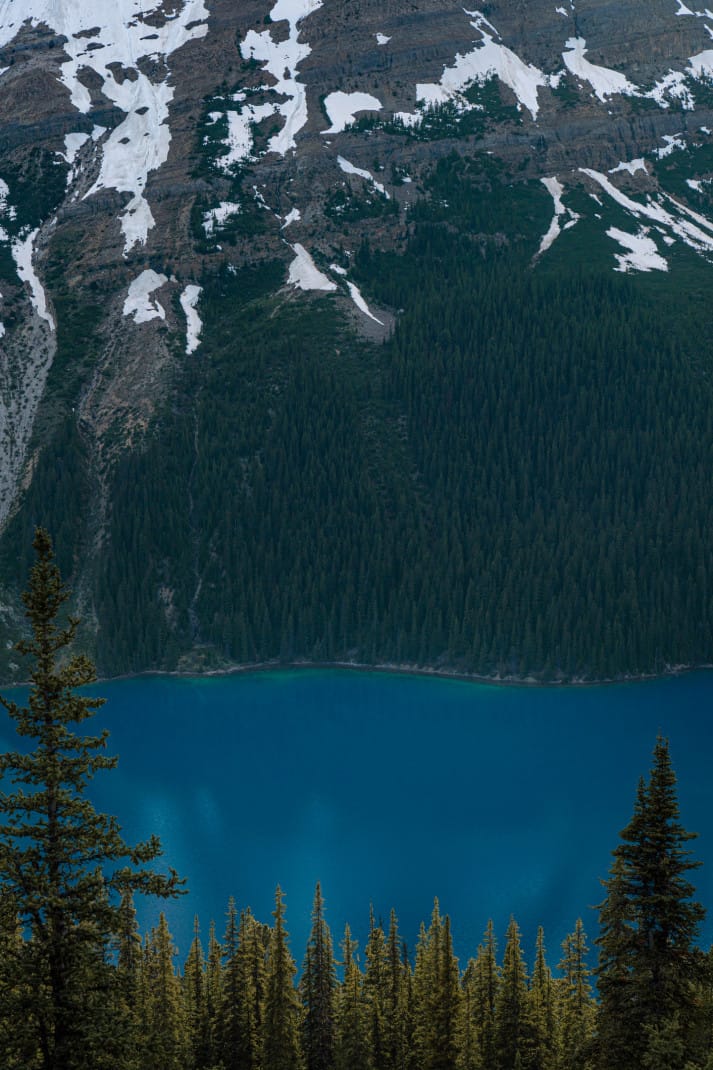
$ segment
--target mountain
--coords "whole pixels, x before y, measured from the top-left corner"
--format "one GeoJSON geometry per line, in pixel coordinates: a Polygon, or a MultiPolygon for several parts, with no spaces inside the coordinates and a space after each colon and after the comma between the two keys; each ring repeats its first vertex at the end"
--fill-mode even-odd
{"type": "Polygon", "coordinates": [[[2,675],[22,675],[11,646],[35,523],[50,528],[84,622],[84,636],[106,674],[161,668],[194,671],[275,660],[387,663],[503,677],[603,680],[713,661],[713,452],[710,289],[713,278],[713,14],[676,0],[493,0],[470,10],[447,0],[240,0],[74,0],[0,0],[0,522],[2,675]]]}

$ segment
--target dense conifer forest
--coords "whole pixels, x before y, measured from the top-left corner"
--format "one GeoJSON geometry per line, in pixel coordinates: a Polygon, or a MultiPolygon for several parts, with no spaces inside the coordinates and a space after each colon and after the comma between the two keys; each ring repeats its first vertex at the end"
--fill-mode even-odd
{"type": "Polygon", "coordinates": [[[650,775],[639,782],[632,817],[620,835],[600,904],[597,966],[590,968],[584,923],[578,918],[552,968],[540,927],[533,956],[527,961],[516,920],[511,918],[501,951],[491,922],[465,964],[454,956],[450,921],[436,902],[411,954],[402,939],[394,910],[387,923],[371,914],[367,944],[360,950],[347,927],[335,950],[319,882],[315,891],[311,930],[299,972],[289,944],[284,893],[277,887],[272,925],[230,900],[223,931],[211,923],[205,948],[197,919],[188,956],[179,964],[164,914],[148,934],[139,934],[133,902],[135,892],[165,898],[185,892],[177,873],[157,873],[158,840],[127,846],[115,818],[97,813],[85,792],[94,774],[113,769],[117,761],[103,754],[107,738],[77,732],[101,703],[76,691],[96,678],[87,656],[70,654],[78,622],[63,616],[67,597],[47,533],[38,528],[34,542],[36,558],[24,600],[33,638],[18,643],[18,652],[30,658],[31,689],[27,708],[1,699],[27,746],[0,756],[4,792],[0,797],[0,1066],[5,1070],[474,1070],[707,1070],[713,1066],[713,952],[705,953],[696,941],[704,914],[689,878],[697,866],[687,846],[695,836],[680,824],[675,778],[666,740],[657,738],[650,775]]]}
{"type": "MultiPolygon", "coordinates": [[[[541,185],[511,183],[489,156],[447,156],[435,166],[396,252],[364,246],[343,258],[373,307],[395,310],[395,331],[380,345],[358,338],[332,296],[311,299],[279,291],[285,272],[278,262],[225,271],[202,279],[204,330],[199,356],[181,363],[151,426],[130,450],[121,448],[97,461],[65,398],[52,445],[38,456],[31,485],[0,540],[2,575],[23,584],[35,524],[55,532],[64,573],[77,588],[100,670],[106,676],[151,668],[189,671],[263,662],[336,661],[424,666],[488,676],[601,679],[713,662],[713,469],[713,383],[706,359],[712,343],[707,267],[690,251],[677,253],[665,280],[616,274],[609,242],[582,220],[541,260],[532,260],[551,216],[551,199],[541,185]],[[97,501],[107,503],[97,528],[82,521],[97,501]]],[[[58,416],[63,376],[48,385],[58,416]]]]}

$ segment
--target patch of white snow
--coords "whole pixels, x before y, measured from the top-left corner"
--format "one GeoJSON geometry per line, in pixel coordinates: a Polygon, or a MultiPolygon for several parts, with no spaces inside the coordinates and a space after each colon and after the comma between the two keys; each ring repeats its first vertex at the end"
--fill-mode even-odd
{"type": "Polygon", "coordinates": [[[682,140],[680,135],[663,135],[662,140],[666,141],[666,147],[654,150],[655,155],[660,159],[664,158],[670,155],[677,149],[686,149],[686,142],[682,140]]]}
{"type": "Polygon", "coordinates": [[[77,153],[90,137],[89,133],[79,132],[74,133],[69,133],[65,135],[65,152],[59,154],[70,166],[74,163],[77,153]]]}
{"type": "Polygon", "coordinates": [[[638,158],[628,162],[621,162],[615,167],[608,171],[609,174],[614,174],[620,172],[627,172],[633,176],[635,174],[639,171],[643,171],[646,175],[648,173],[645,162],[643,158],[638,158]]]}
{"type": "Polygon", "coordinates": [[[202,328],[202,323],[196,308],[202,289],[199,285],[190,284],[185,287],[180,297],[180,303],[186,317],[187,325],[186,354],[190,355],[200,346],[200,335],[202,328]]]}
{"type": "Polygon", "coordinates": [[[649,198],[645,204],[634,200],[615,187],[605,175],[588,168],[579,168],[580,172],[585,174],[598,183],[610,197],[637,218],[643,217],[670,230],[677,238],[699,253],[713,253],[713,224],[704,217],[676,201],[669,196],[668,200],[681,212],[690,217],[686,219],[672,214],[661,204],[649,198]]]}
{"type": "Polygon", "coordinates": [[[300,220],[301,216],[300,210],[296,208],[292,208],[289,212],[284,218],[284,221],[281,229],[283,229],[300,220]]]}
{"type": "Polygon", "coordinates": [[[347,284],[351,297],[355,305],[367,316],[379,325],[384,326],[383,322],[371,313],[366,302],[355,284],[348,281],[347,284]]]}
{"type": "MultiPolygon", "coordinates": [[[[511,88],[521,105],[528,109],[534,121],[539,111],[538,94],[539,88],[552,85],[552,79],[531,64],[526,64],[513,52],[495,39],[496,30],[480,12],[464,10],[466,14],[474,20],[470,24],[481,33],[482,40],[474,50],[464,55],[456,55],[454,66],[444,68],[440,81],[434,84],[417,84],[416,91],[417,101],[430,106],[443,103],[459,97],[464,88],[474,82],[483,82],[494,75],[511,88]]],[[[399,113],[399,117],[408,125],[415,125],[421,118],[419,114],[399,113]]]]}
{"type": "Polygon", "coordinates": [[[275,42],[269,29],[259,33],[253,30],[249,31],[241,45],[241,53],[244,59],[262,62],[264,70],[274,77],[276,84],[268,88],[268,93],[283,96],[287,99],[280,103],[246,107],[243,113],[246,121],[257,121],[255,114],[260,109],[269,109],[268,114],[279,114],[286,120],[281,130],[270,139],[266,150],[284,155],[290,150],[296,148],[295,136],[306,124],[308,117],[305,85],[297,80],[298,67],[311,52],[310,45],[300,41],[299,22],[322,6],[323,0],[278,0],[269,13],[272,22],[288,21],[289,25],[289,36],[285,41],[275,42]]]}
{"type": "Polygon", "coordinates": [[[83,79],[88,70],[100,78],[102,94],[127,117],[105,139],[99,176],[87,196],[107,187],[133,195],[120,217],[126,251],[146,241],[148,230],[155,223],[143,194],[149,174],[165,163],[169,148],[168,106],[175,92],[168,83],[169,73],[165,62],[171,54],[191,40],[206,35],[208,11],[203,0],[179,0],[178,9],[158,27],[143,21],[161,9],[161,0],[123,0],[97,0],[61,3],[56,0],[23,0],[21,18],[11,19],[14,0],[0,0],[0,48],[12,41],[24,23],[47,26],[64,39],[59,77],[69,91],[72,104],[80,113],[89,113],[92,99],[83,79]],[[147,75],[140,68],[140,60],[150,57],[163,61],[154,65],[159,74],[147,75]],[[130,77],[116,77],[113,71],[132,72],[130,77]]]}
{"type": "Polygon", "coordinates": [[[387,36],[381,33],[376,33],[375,35],[378,45],[381,46],[385,45],[391,40],[391,36],[387,36]]]}
{"type": "Polygon", "coordinates": [[[292,247],[296,255],[290,266],[288,277],[288,282],[296,287],[306,291],[315,290],[329,292],[334,291],[338,288],[335,283],[330,280],[318,269],[310,255],[301,244],[297,243],[292,247]]]}
{"type": "Polygon", "coordinates": [[[554,215],[547,232],[543,237],[536,255],[538,257],[551,247],[562,229],[567,229],[575,224],[580,217],[564,205],[561,198],[564,191],[563,187],[556,177],[540,179],[554,200],[554,215]],[[570,219],[564,228],[560,227],[560,220],[563,215],[569,215],[570,219]]]}
{"type": "Polygon", "coordinates": [[[322,131],[323,135],[339,133],[343,131],[354,122],[357,113],[363,111],[379,111],[383,108],[381,102],[373,95],[361,92],[346,93],[339,91],[328,94],[324,101],[324,106],[331,123],[330,129],[322,131]]]}
{"type": "Polygon", "coordinates": [[[20,279],[29,285],[31,302],[39,317],[48,323],[51,330],[55,330],[54,319],[48,310],[45,292],[34,270],[32,262],[33,245],[40,228],[36,228],[23,238],[18,238],[12,244],[11,249],[20,279]]]}
{"type": "Polygon", "coordinates": [[[568,69],[578,78],[589,83],[592,87],[598,99],[603,102],[611,95],[639,95],[639,90],[621,73],[592,63],[586,59],[586,39],[579,37],[571,37],[565,42],[566,52],[562,53],[563,59],[568,69]]]}
{"type": "Polygon", "coordinates": [[[165,319],[165,310],[158,300],[151,298],[151,294],[165,284],[168,280],[166,276],[147,268],[130,284],[127,297],[123,307],[123,316],[133,315],[136,324],[147,322],[155,318],[165,319]]]}
{"type": "Polygon", "coordinates": [[[390,199],[390,195],[385,188],[383,184],[377,181],[369,171],[359,168],[352,164],[340,155],[337,159],[340,168],[344,173],[356,175],[371,183],[380,193],[388,199],[390,199]]]}
{"type": "Polygon", "coordinates": [[[686,179],[686,184],[692,189],[699,193],[703,192],[701,180],[686,179]]]}
{"type": "Polygon", "coordinates": [[[227,219],[241,211],[240,205],[232,202],[221,202],[217,207],[204,212],[203,225],[206,235],[210,236],[214,234],[216,227],[220,227],[227,219]]]}
{"type": "Polygon", "coordinates": [[[607,229],[607,235],[630,251],[624,254],[615,254],[619,265],[615,270],[626,273],[631,270],[646,272],[653,270],[668,271],[668,262],[659,254],[655,241],[648,236],[649,228],[642,227],[636,235],[631,234],[614,227],[607,229]]]}

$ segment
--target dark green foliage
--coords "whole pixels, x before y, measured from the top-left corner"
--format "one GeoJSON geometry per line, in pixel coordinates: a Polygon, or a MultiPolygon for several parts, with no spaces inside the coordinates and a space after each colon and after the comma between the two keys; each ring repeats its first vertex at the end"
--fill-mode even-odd
{"type": "Polygon", "coordinates": [[[640,781],[632,819],[621,834],[622,843],[615,850],[611,877],[605,884],[608,894],[601,906],[600,964],[597,971],[602,1004],[604,1028],[599,1030],[599,1065],[608,1067],[625,1055],[628,1067],[660,1065],[667,1050],[673,1067],[683,1066],[687,1049],[681,1033],[682,1024],[693,1022],[702,968],[694,945],[704,913],[702,905],[692,900],[694,889],[687,876],[697,867],[685,845],[696,836],[680,824],[674,774],[666,741],[658,738],[649,782],[640,781]],[[680,1060],[673,1053],[680,1041],[680,1060]]]}
{"type": "Polygon", "coordinates": [[[319,882],[315,892],[312,915],[312,927],[307,946],[300,986],[304,1012],[302,1020],[302,1048],[306,1070],[333,1070],[335,1062],[335,1010],[336,976],[331,936],[324,917],[324,905],[319,882]]]}
{"type": "Polygon", "coordinates": [[[266,1070],[300,1070],[301,1062],[300,1039],[301,1010],[297,993],[293,984],[296,967],[289,950],[287,933],[284,926],[284,911],[283,894],[278,886],[276,893],[275,923],[271,936],[268,955],[262,1038],[262,1063],[266,1070]]]}
{"type": "Polygon", "coordinates": [[[0,775],[17,789],[0,795],[0,901],[18,916],[22,933],[12,952],[36,997],[24,1020],[36,1048],[26,1070],[36,1066],[48,1070],[78,1070],[116,1065],[124,1056],[126,1039],[114,1030],[111,972],[107,959],[112,939],[127,931],[126,894],[133,890],[161,896],[176,895],[179,883],[174,872],[166,879],[147,867],[161,852],[155,837],[132,848],[123,841],[116,819],[98,813],[85,795],[88,783],[97,772],[113,769],[117,760],[103,754],[108,733],[97,736],[78,735],[76,728],[92,716],[103,701],[76,693],[96,679],[92,662],[82,654],[69,655],[78,623],[76,619],[65,620],[63,608],[69,596],[54,560],[51,541],[45,530],[38,528],[33,542],[36,558],[23,599],[32,637],[17,644],[18,653],[28,657],[31,688],[27,708],[0,698],[22,737],[31,742],[28,750],[7,752],[0,757],[0,775]]]}

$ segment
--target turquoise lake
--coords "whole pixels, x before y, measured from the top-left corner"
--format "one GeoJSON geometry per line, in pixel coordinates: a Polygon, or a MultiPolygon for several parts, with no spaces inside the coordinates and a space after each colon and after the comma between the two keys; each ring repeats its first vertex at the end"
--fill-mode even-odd
{"type": "MultiPolygon", "coordinates": [[[[98,808],[117,814],[128,840],[159,834],[167,862],[188,878],[190,894],[165,908],[182,961],[190,942],[194,913],[199,913],[205,945],[211,917],[222,937],[228,896],[269,923],[276,883],[284,889],[293,954],[301,965],[315,882],[321,880],[328,918],[336,944],[347,920],[364,948],[370,903],[386,923],[392,905],[409,946],[414,947],[421,919],[428,921],[435,896],[452,919],[456,949],[463,963],[475,952],[489,917],[494,921],[501,949],[510,914],[519,921],[529,964],[538,923],[544,924],[550,965],[559,961],[560,942],[581,915],[592,943],[597,928],[595,911],[618,835],[631,816],[638,778],[647,773],[657,732],[669,737],[684,826],[700,834],[691,849],[704,864],[693,876],[701,900],[713,914],[713,673],[701,673],[655,681],[589,688],[525,688],[485,685],[430,677],[334,670],[299,670],[196,679],[147,677],[96,685],[108,702],[93,723],[111,729],[110,752],[120,755],[119,769],[97,776],[90,791],[98,808]]],[[[152,902],[139,906],[142,928],[156,923],[159,907],[152,902]]],[[[15,747],[9,720],[0,724],[0,747],[15,747]]],[[[702,932],[706,946],[713,940],[713,917],[702,932]]]]}

